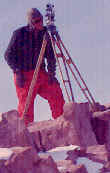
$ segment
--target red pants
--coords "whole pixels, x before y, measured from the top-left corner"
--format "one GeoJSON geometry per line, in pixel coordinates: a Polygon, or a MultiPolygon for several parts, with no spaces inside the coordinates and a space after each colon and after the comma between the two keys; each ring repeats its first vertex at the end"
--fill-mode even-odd
{"type": "MultiPolygon", "coordinates": [[[[49,103],[52,112],[52,116],[54,119],[60,116],[63,112],[63,106],[65,102],[63,96],[61,89],[58,83],[55,82],[51,84],[48,83],[48,73],[42,70],[40,70],[38,77],[37,82],[34,89],[30,105],[27,113],[28,117],[28,119],[26,123],[27,125],[30,121],[31,123],[34,119],[34,100],[37,94],[38,94],[45,99],[47,99],[49,103]]],[[[16,88],[16,90],[19,102],[18,105],[18,111],[20,115],[20,117],[22,117],[25,105],[25,103],[28,93],[31,81],[32,81],[32,79],[34,71],[30,71],[28,72],[23,72],[26,79],[26,81],[23,88],[18,87],[16,83],[16,74],[14,74],[14,81],[16,88]]]]}

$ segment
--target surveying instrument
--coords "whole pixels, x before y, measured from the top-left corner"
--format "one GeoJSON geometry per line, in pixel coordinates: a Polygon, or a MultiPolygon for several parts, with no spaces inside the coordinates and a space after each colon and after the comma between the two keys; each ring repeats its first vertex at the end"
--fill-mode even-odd
{"type": "Polygon", "coordinates": [[[42,47],[41,48],[38,60],[36,66],[33,76],[33,77],[29,90],[25,105],[23,116],[24,117],[28,110],[30,103],[33,91],[38,75],[40,68],[41,63],[42,65],[43,58],[45,51],[46,46],[49,39],[51,40],[51,42],[54,54],[55,57],[58,65],[62,80],[67,96],[69,102],[75,102],[75,98],[74,97],[71,83],[70,78],[69,70],[80,88],[85,97],[92,108],[94,108],[95,104],[95,101],[87,86],[78,69],[72,59],[69,53],[61,39],[61,38],[58,32],[54,23],[55,21],[55,16],[54,5],[53,5],[49,3],[46,6],[46,16],[45,14],[46,20],[46,27],[47,29],[43,37],[42,47]],[[61,66],[63,65],[64,67],[66,76],[66,80],[64,77],[64,72],[63,74],[61,66]],[[63,64],[61,65],[60,60],[60,59],[62,60],[63,64]],[[67,86],[67,84],[69,89],[68,91],[67,86]],[[66,57],[64,54],[65,51],[66,57]]]}

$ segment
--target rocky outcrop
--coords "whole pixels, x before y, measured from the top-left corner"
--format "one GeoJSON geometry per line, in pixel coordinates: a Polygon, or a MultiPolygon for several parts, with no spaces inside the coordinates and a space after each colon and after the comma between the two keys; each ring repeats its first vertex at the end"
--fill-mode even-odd
{"type": "Polygon", "coordinates": [[[0,147],[4,147],[21,146],[29,146],[33,145],[33,142],[32,137],[29,132],[24,123],[24,121],[19,118],[19,115],[17,111],[15,110],[13,110],[2,114],[0,120],[1,118],[0,125],[0,147]]]}
{"type": "Polygon", "coordinates": [[[109,121],[110,119],[110,109],[107,110],[102,112],[103,111],[94,112],[93,114],[93,118],[97,118],[104,121],[109,121]]]}
{"type": "Polygon", "coordinates": [[[45,173],[43,172],[52,173],[77,173],[81,172],[84,173],[88,172],[84,165],[77,165],[77,159],[81,157],[85,157],[95,161],[103,164],[103,168],[101,171],[109,170],[110,166],[110,124],[109,117],[110,111],[108,110],[92,113],[90,112],[88,103],[69,103],[64,106],[64,113],[60,117],[55,120],[51,120],[31,123],[28,127],[26,127],[23,120],[19,119],[19,115],[17,111],[13,110],[2,114],[0,114],[0,147],[9,149],[12,154],[7,158],[3,159],[1,152],[0,153],[0,173],[10,173],[8,172],[17,173],[26,173],[24,172],[31,173],[45,173]],[[67,152],[67,156],[66,159],[56,163],[52,156],[48,152],[41,154],[41,152],[47,151],[56,147],[67,146],[71,146],[69,145],[74,145],[78,146],[77,149],[73,149],[67,152]],[[97,145],[101,143],[102,145],[97,145]]]}
{"type": "Polygon", "coordinates": [[[64,106],[64,114],[55,120],[42,121],[42,122],[35,123],[28,127],[28,129],[32,136],[35,141],[35,143],[37,147],[40,150],[47,150],[60,146],[66,146],[71,144],[86,147],[92,145],[96,145],[97,143],[97,141],[94,133],[92,129],[90,119],[91,121],[91,116],[89,112],[89,107],[88,103],[78,103],[80,104],[74,103],[70,103],[64,106]]]}
{"type": "Polygon", "coordinates": [[[57,166],[55,162],[53,160],[51,156],[44,156],[40,157],[32,147],[14,147],[9,149],[14,152],[13,153],[7,160],[0,160],[0,173],[10,173],[8,172],[15,173],[45,173],[43,172],[52,173],[60,173],[57,168],[57,166]]]}

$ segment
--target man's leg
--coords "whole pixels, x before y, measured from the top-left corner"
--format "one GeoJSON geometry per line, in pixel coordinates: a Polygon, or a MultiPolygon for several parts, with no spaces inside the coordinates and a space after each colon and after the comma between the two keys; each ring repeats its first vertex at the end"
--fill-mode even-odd
{"type": "Polygon", "coordinates": [[[59,84],[56,82],[54,82],[51,84],[48,83],[48,74],[46,73],[41,73],[41,77],[43,81],[40,83],[42,84],[39,89],[38,92],[39,95],[44,98],[48,100],[52,113],[52,117],[55,119],[61,115],[62,115],[63,111],[63,107],[65,102],[64,99],[62,92],[62,91],[59,84]]]}
{"type": "MultiPolygon", "coordinates": [[[[26,80],[23,88],[19,88],[21,87],[17,86],[16,81],[16,75],[14,75],[14,81],[16,89],[16,91],[18,98],[19,101],[18,106],[18,111],[21,118],[23,115],[24,110],[25,106],[26,99],[28,94],[29,89],[33,74],[32,70],[31,72],[24,72],[25,77],[26,75],[26,80]]],[[[34,94],[35,96],[34,92],[31,100],[31,103],[30,103],[28,111],[26,115],[27,115],[25,121],[26,124],[30,123],[28,122],[33,122],[34,118],[34,98],[35,98],[34,94]]]]}

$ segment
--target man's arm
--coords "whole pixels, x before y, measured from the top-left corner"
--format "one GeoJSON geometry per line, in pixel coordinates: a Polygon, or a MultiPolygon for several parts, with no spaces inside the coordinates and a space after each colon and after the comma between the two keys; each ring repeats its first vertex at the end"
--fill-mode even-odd
{"type": "Polygon", "coordinates": [[[17,68],[17,36],[16,32],[13,32],[13,34],[8,46],[8,47],[5,52],[4,56],[7,63],[14,72],[16,72],[17,68]]]}

